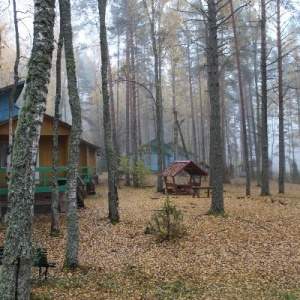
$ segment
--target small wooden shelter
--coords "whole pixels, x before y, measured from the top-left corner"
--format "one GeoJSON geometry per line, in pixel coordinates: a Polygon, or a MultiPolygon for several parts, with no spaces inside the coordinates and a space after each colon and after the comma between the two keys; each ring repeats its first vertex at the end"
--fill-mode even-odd
{"type": "Polygon", "coordinates": [[[197,164],[190,160],[184,161],[175,161],[170,165],[161,173],[164,178],[165,188],[166,193],[179,194],[192,194],[192,187],[201,187],[201,180],[202,176],[208,176],[208,173],[199,167],[197,164]]]}

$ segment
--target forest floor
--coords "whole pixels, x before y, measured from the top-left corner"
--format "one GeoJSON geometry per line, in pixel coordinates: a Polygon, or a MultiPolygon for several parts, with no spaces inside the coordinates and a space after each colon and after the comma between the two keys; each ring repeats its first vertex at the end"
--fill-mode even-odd
{"type": "MultiPolygon", "coordinates": [[[[79,270],[72,272],[63,268],[66,240],[66,215],[62,214],[60,220],[61,235],[54,238],[49,236],[50,226],[50,216],[35,216],[33,237],[35,246],[47,247],[49,261],[55,261],[58,267],[50,269],[49,277],[46,281],[38,278],[38,268],[32,268],[32,299],[76,299],[80,300],[91,299],[148,299],[287,299],[291,300],[300,299],[300,185],[286,184],[286,195],[277,195],[277,182],[272,182],[270,186],[272,197],[259,197],[260,189],[252,182],[251,197],[245,197],[245,179],[239,179],[224,187],[226,191],[224,197],[226,216],[215,216],[207,215],[211,202],[211,198],[194,198],[190,196],[171,196],[170,199],[183,214],[187,235],[177,240],[160,243],[156,242],[153,235],[143,233],[155,211],[162,208],[167,195],[157,193],[154,187],[135,189],[123,186],[119,189],[120,211],[121,222],[115,225],[108,221],[107,189],[105,176],[101,174],[96,196],[90,196],[85,200],[86,208],[77,210],[80,230],[79,270]]],[[[4,228],[0,232],[0,244],[4,243],[4,228]]]]}

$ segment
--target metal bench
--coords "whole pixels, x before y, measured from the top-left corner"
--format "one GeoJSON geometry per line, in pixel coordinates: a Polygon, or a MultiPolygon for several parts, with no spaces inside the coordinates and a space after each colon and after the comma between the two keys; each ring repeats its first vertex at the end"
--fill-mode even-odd
{"type": "MultiPolygon", "coordinates": [[[[44,274],[45,278],[46,280],[47,278],[48,272],[48,268],[57,266],[55,265],[57,264],[53,262],[49,262],[47,258],[47,249],[43,248],[37,248],[36,251],[33,264],[34,267],[38,267],[39,269],[39,278],[41,278],[44,274]],[[46,268],[45,269],[43,272],[42,268],[46,268]]],[[[0,265],[2,265],[3,254],[4,252],[4,248],[2,245],[0,248],[0,265]]]]}

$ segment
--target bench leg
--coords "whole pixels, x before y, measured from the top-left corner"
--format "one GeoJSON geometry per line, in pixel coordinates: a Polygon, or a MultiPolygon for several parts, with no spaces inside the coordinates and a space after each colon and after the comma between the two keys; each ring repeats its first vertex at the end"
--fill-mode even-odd
{"type": "Polygon", "coordinates": [[[193,199],[196,195],[199,199],[200,197],[200,189],[193,189],[193,199]]]}

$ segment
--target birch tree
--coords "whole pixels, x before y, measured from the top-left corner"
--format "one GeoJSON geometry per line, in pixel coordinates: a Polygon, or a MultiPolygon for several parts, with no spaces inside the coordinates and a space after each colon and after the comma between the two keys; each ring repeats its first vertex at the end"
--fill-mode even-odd
{"type": "Polygon", "coordinates": [[[65,51],[66,69],[67,73],[69,100],[72,117],[71,142],[70,143],[69,158],[67,178],[66,210],[67,212],[67,231],[68,235],[67,238],[65,262],[65,266],[71,268],[77,268],[78,264],[78,251],[79,233],[77,213],[77,184],[78,170],[79,148],[81,133],[81,112],[79,96],[77,86],[76,69],[73,46],[73,37],[71,19],[71,13],[70,0],[60,0],[59,2],[60,8],[63,36],[65,51]]]}
{"type": "Polygon", "coordinates": [[[58,43],[57,47],[56,68],[56,85],[55,106],[53,122],[53,146],[52,169],[52,190],[51,213],[51,228],[50,235],[55,236],[59,235],[59,196],[57,176],[58,172],[58,131],[59,119],[60,115],[59,110],[61,99],[61,65],[63,42],[62,26],[62,21],[60,18],[60,30],[58,43]]]}
{"type": "Polygon", "coordinates": [[[52,58],[54,36],[53,32],[55,12],[54,13],[55,1],[51,0],[34,0],[34,22],[33,45],[30,59],[28,65],[28,72],[26,82],[26,88],[24,96],[24,102],[19,115],[18,125],[15,134],[14,149],[13,147],[11,177],[9,187],[7,221],[7,228],[2,266],[2,274],[0,286],[0,291],[1,299],[5,300],[18,299],[30,299],[30,279],[32,240],[33,214],[35,178],[35,169],[37,160],[38,146],[44,114],[46,107],[46,96],[48,92],[48,88],[52,58]]]}

